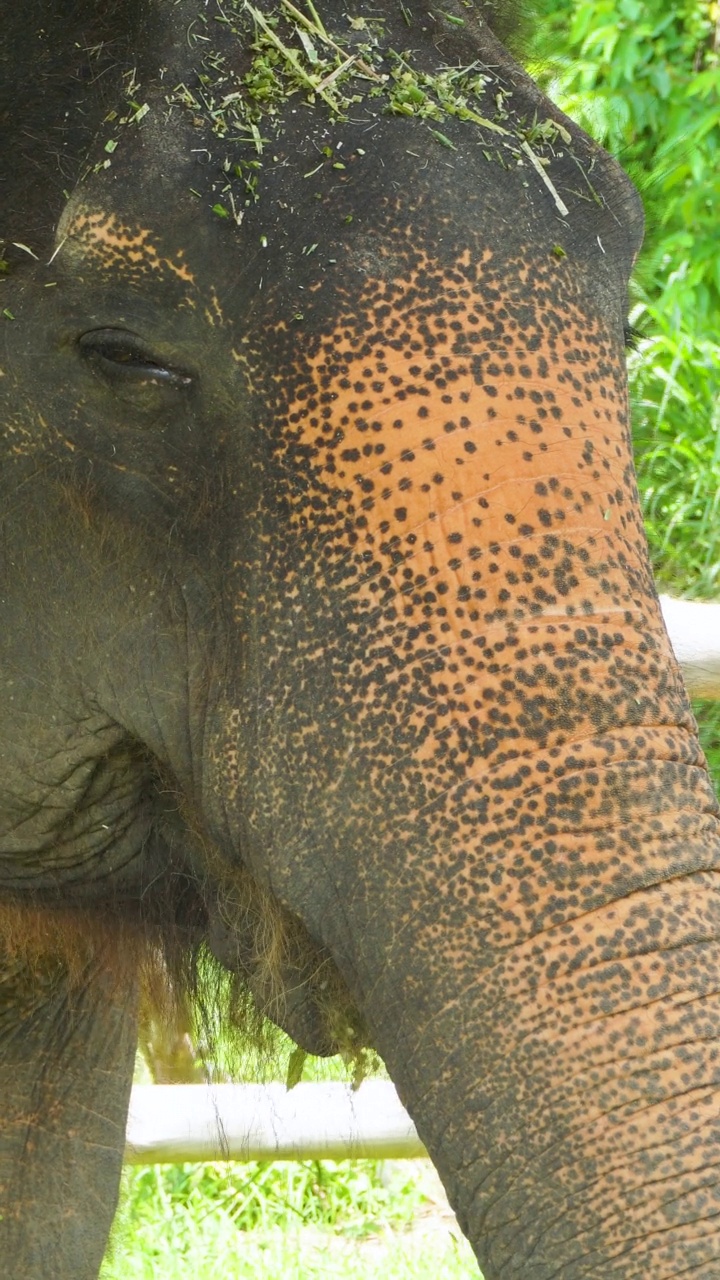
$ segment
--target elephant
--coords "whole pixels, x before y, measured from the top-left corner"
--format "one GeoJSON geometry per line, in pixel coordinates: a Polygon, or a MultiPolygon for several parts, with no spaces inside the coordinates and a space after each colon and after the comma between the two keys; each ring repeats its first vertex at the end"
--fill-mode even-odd
{"type": "Polygon", "coordinates": [[[641,200],[618,164],[549,101],[514,58],[514,14],[493,0],[445,0],[442,10],[415,3],[323,0],[2,0],[1,172],[5,277],[0,284],[0,1242],[8,1280],[90,1280],[98,1274],[116,1206],[140,1007],[150,997],[171,1007],[200,992],[214,1017],[253,1036],[252,1006],[312,1053],[380,1054],[439,1172],[487,1280],[716,1278],[720,1271],[720,828],[716,800],[653,583],[631,455],[624,360],[628,281],[643,235],[641,200]]]}

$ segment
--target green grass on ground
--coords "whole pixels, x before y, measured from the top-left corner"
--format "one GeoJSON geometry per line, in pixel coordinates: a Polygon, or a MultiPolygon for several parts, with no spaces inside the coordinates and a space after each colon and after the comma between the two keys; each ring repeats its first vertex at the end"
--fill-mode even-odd
{"type": "Polygon", "coordinates": [[[477,1280],[479,1273],[470,1247],[461,1236],[429,1161],[314,1162],[155,1166],[125,1170],[123,1201],[100,1280],[280,1280],[428,1280],[477,1280]]]}

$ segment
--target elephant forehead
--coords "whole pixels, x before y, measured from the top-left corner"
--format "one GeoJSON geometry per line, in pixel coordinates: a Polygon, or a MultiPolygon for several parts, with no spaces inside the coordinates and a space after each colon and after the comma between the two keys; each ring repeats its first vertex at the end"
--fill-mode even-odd
{"type": "Polygon", "coordinates": [[[125,285],[140,284],[157,277],[170,277],[189,285],[194,284],[195,278],[187,262],[183,248],[166,252],[157,231],[139,222],[126,219],[114,212],[89,206],[83,202],[71,201],[59,225],[56,240],[56,253],[69,257],[73,264],[82,261],[112,278],[121,273],[125,285]]]}
{"type": "Polygon", "coordinates": [[[634,494],[626,493],[628,454],[625,389],[618,363],[618,343],[597,320],[583,313],[576,297],[577,287],[561,264],[550,261],[543,267],[518,264],[501,277],[490,252],[479,262],[459,259],[450,269],[427,264],[404,279],[367,281],[363,292],[305,364],[291,400],[288,422],[291,448],[300,440],[318,478],[346,491],[358,525],[378,548],[390,538],[417,550],[436,533],[446,553],[475,533],[477,556],[497,540],[541,538],[552,528],[565,534],[591,524],[608,532],[615,522],[624,528],[634,494]]]}
{"type": "MultiPolygon", "coordinates": [[[[332,672],[329,697],[352,709],[356,724],[368,724],[384,766],[411,740],[414,761],[437,758],[437,795],[466,768],[508,771],[508,787],[515,787],[512,756],[602,730],[613,720],[612,698],[627,698],[629,718],[640,714],[634,681],[646,660],[638,655],[649,578],[629,446],[620,336],[586,305],[560,259],[506,273],[488,251],[486,259],[409,272],[404,278],[366,280],[360,301],[338,306],[335,326],[303,346],[299,338],[276,374],[287,394],[287,420],[277,430],[275,481],[284,495],[282,531],[272,519],[262,543],[275,573],[262,623],[282,634],[296,668],[292,699],[306,686],[319,700],[320,672],[332,672]],[[610,664],[607,695],[589,696],[593,672],[610,664]]],[[[272,714],[278,724],[287,715],[289,693],[273,691],[272,714]]],[[[306,749],[301,731],[292,750],[306,749]]]]}

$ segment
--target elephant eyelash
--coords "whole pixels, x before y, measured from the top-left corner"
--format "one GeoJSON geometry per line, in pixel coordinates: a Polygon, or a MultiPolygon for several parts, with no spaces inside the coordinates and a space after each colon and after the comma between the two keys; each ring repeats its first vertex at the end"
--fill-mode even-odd
{"type": "Polygon", "coordinates": [[[633,351],[637,349],[639,341],[643,336],[642,331],[628,321],[624,324],[624,343],[626,350],[633,351]]]}
{"type": "Polygon", "coordinates": [[[149,351],[137,336],[124,330],[106,329],[91,331],[81,336],[78,341],[80,354],[108,378],[139,378],[178,388],[189,387],[193,381],[192,377],[183,371],[166,365],[149,351]]]}

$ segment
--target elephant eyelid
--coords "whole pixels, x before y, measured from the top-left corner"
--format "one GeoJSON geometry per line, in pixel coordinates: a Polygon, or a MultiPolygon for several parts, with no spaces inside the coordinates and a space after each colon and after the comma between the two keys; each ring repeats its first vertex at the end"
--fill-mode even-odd
{"type": "Polygon", "coordinates": [[[152,381],[179,389],[190,386],[193,382],[193,377],[184,371],[169,366],[155,356],[135,334],[119,329],[91,330],[79,337],[77,345],[82,356],[99,372],[110,378],[129,380],[152,381]]]}

